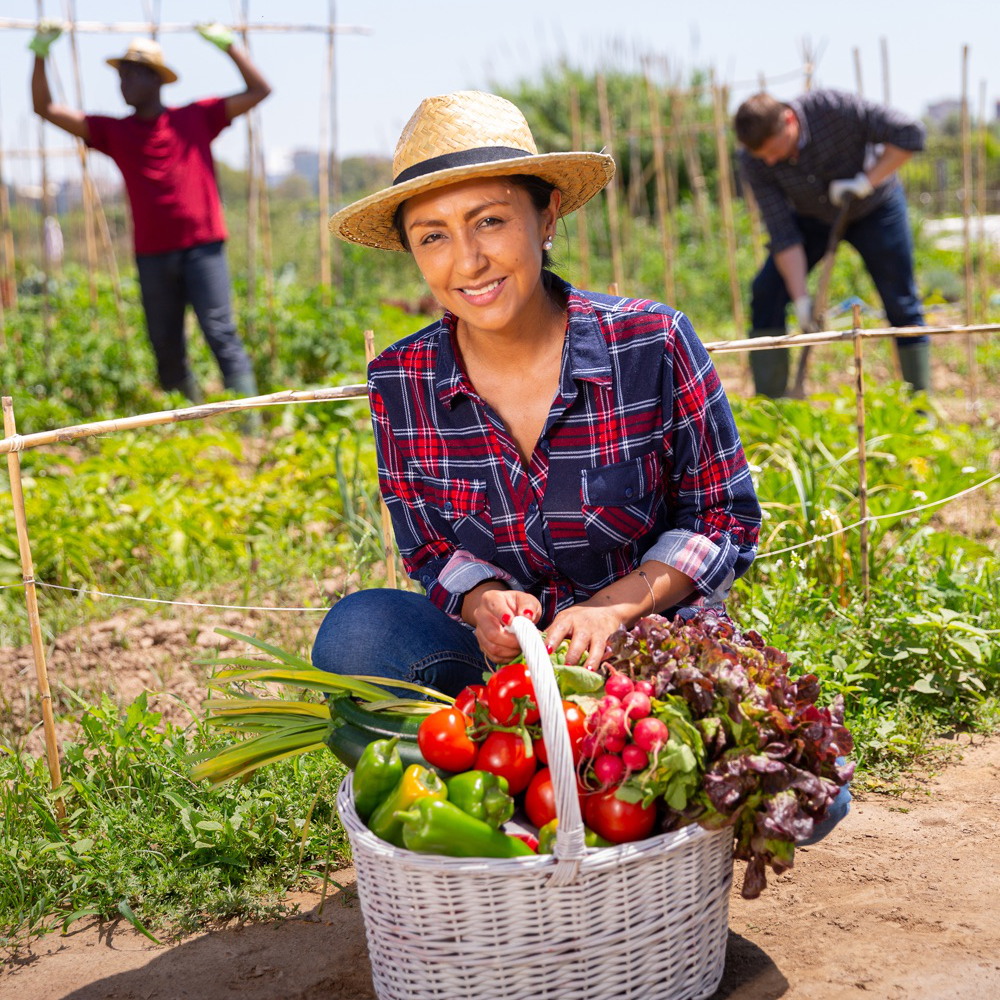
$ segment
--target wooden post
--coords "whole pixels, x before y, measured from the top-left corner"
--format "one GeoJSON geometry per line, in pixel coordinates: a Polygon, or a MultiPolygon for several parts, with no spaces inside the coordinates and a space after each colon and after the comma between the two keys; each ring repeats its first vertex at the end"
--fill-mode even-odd
{"type": "Polygon", "coordinates": [[[261,142],[259,152],[259,175],[260,181],[259,192],[262,250],[268,313],[268,334],[269,356],[272,373],[274,372],[277,359],[277,335],[275,315],[276,308],[271,221],[263,142],[261,142]]]}
{"type": "MultiPolygon", "coordinates": [[[[581,206],[575,213],[575,222],[577,229],[577,245],[580,262],[580,288],[590,288],[590,275],[589,242],[585,207],[581,206]]],[[[576,83],[570,83],[570,104],[571,138],[573,150],[583,151],[585,147],[585,143],[581,121],[579,93],[576,83]]]]}
{"type": "MultiPolygon", "coordinates": [[[[620,286],[624,284],[624,277],[620,239],[619,216],[617,190],[617,174],[605,188],[607,200],[609,229],[613,277],[614,282],[620,286]]],[[[597,78],[597,85],[599,108],[603,141],[606,151],[613,156],[614,144],[614,136],[607,96],[606,83],[603,73],[598,73],[597,78]]]]}
{"type": "MultiPolygon", "coordinates": [[[[970,326],[973,315],[973,270],[970,226],[972,191],[973,183],[968,88],[968,44],[962,49],[962,81],[960,126],[961,130],[962,166],[962,199],[965,306],[964,310],[965,324],[970,326]]],[[[977,381],[975,348],[972,335],[966,335],[966,349],[968,372],[968,405],[974,408],[977,403],[977,381]]]]}
{"type": "Polygon", "coordinates": [[[860,305],[854,304],[852,312],[856,402],[859,475],[859,516],[861,520],[859,539],[863,599],[866,605],[870,598],[868,511],[866,449],[866,427],[862,341],[860,334],[860,305]]]}
{"type": "MultiPolygon", "coordinates": [[[[384,498],[380,498],[381,516],[383,535],[383,550],[386,569],[386,576],[387,586],[391,589],[396,589],[397,585],[396,562],[396,554],[394,540],[394,534],[389,510],[384,498]]],[[[364,339],[366,363],[370,364],[375,358],[373,329],[364,330],[364,339]]]]}
{"type": "Polygon", "coordinates": [[[814,50],[808,39],[801,43],[804,76],[803,87],[804,91],[808,92],[812,89],[813,76],[815,65],[814,50]]]}
{"type": "Polygon", "coordinates": [[[692,190],[696,217],[700,225],[703,237],[707,242],[712,240],[709,203],[706,182],[702,171],[695,130],[696,115],[689,114],[690,106],[688,97],[692,96],[692,92],[676,91],[674,95],[677,112],[676,127],[679,133],[684,160],[692,190]]]}
{"type": "Polygon", "coordinates": [[[677,120],[673,97],[668,89],[667,96],[667,102],[669,125],[666,130],[665,142],[666,172],[666,201],[669,212],[673,212],[677,209],[679,201],[678,190],[678,162],[676,144],[676,126],[677,120]]]}
{"type": "MultiPolygon", "coordinates": [[[[96,330],[98,323],[97,305],[98,301],[96,276],[97,258],[93,196],[90,174],[88,169],[87,148],[82,139],[77,139],[77,146],[81,171],[81,186],[84,215],[85,242],[89,283],[89,291],[92,311],[91,320],[92,327],[96,330]]],[[[83,90],[75,25],[75,0],[65,0],[65,16],[70,25],[69,38],[74,77],[77,106],[82,109],[84,105],[83,90]]]]}
{"type": "MultiPolygon", "coordinates": [[[[50,305],[50,290],[51,266],[44,234],[46,220],[50,212],[50,203],[48,183],[48,161],[46,147],[44,120],[39,117],[37,125],[42,187],[41,200],[41,254],[44,279],[43,300],[43,309],[44,327],[47,333],[52,330],[53,318],[50,305]]],[[[44,17],[43,0],[36,0],[37,17],[40,22],[44,17]]],[[[47,347],[46,347],[43,352],[47,358],[47,347]]]]}
{"type": "MultiPolygon", "coordinates": [[[[15,270],[15,261],[11,210],[4,168],[2,134],[0,132],[0,260],[3,264],[0,268],[0,312],[5,307],[16,311],[18,303],[15,270]]],[[[0,335],[2,335],[2,320],[0,320],[0,335]]]]}
{"type": "Polygon", "coordinates": [[[710,77],[713,102],[713,113],[718,165],[718,183],[725,238],[733,316],[737,331],[745,331],[745,319],[738,273],[736,250],[736,238],[732,199],[732,183],[729,148],[726,132],[725,113],[723,105],[721,88],[716,85],[714,68],[710,77]]]}
{"type": "MultiPolygon", "coordinates": [[[[48,679],[44,645],[41,628],[23,495],[19,453],[12,451],[7,454],[7,461],[17,538],[22,571],[32,647],[42,713],[47,763],[50,775],[51,788],[55,789],[62,784],[61,769],[54,725],[54,717],[48,679]]],[[[1,398],[5,437],[12,437],[17,434],[12,398],[5,396],[1,398]]],[[[56,801],[56,814],[61,821],[66,815],[62,798],[56,801]]]]}
{"type": "MultiPolygon", "coordinates": [[[[246,127],[248,148],[247,155],[247,185],[246,280],[247,284],[246,299],[246,317],[245,328],[248,341],[252,343],[254,339],[256,298],[257,254],[258,192],[256,181],[257,169],[257,153],[256,116],[253,110],[246,115],[246,127]]],[[[247,29],[249,18],[249,0],[243,0],[241,34],[245,48],[249,54],[249,35],[247,29]]]]}
{"type": "MultiPolygon", "coordinates": [[[[96,186],[92,186],[98,231],[111,277],[116,309],[116,315],[119,333],[123,341],[129,342],[129,333],[126,325],[119,270],[113,243],[107,218],[99,192],[96,186]]],[[[125,354],[131,365],[131,352],[126,348],[125,354]]]]}
{"type": "Polygon", "coordinates": [[[980,322],[986,322],[989,303],[989,283],[988,279],[990,256],[985,223],[986,205],[986,187],[988,126],[986,122],[987,110],[987,82],[981,79],[980,87],[978,140],[977,145],[977,208],[979,235],[978,300],[980,322]]]}
{"type": "Polygon", "coordinates": [[[883,95],[883,103],[887,105],[890,103],[890,85],[889,64],[887,39],[883,36],[880,41],[882,69],[883,95]]]}
{"type": "MultiPolygon", "coordinates": [[[[335,0],[329,0],[329,23],[330,27],[329,40],[329,76],[330,98],[329,108],[330,126],[329,138],[330,146],[329,158],[330,176],[330,190],[332,205],[339,208],[341,197],[341,176],[338,149],[337,83],[336,60],[336,5],[335,0]]],[[[332,279],[338,289],[342,289],[342,240],[335,239],[330,243],[332,279]]]]}
{"type": "Polygon", "coordinates": [[[330,176],[328,127],[329,129],[332,80],[334,61],[333,38],[333,26],[332,21],[327,36],[327,48],[326,69],[321,93],[320,110],[318,163],[318,179],[320,230],[319,260],[320,264],[320,282],[323,305],[329,306],[331,301],[331,277],[330,236],[328,224],[330,214],[330,176]]]}
{"type": "Polygon", "coordinates": [[[863,88],[860,51],[858,47],[853,47],[853,57],[856,82],[856,88],[858,95],[863,97],[863,88]]]}
{"type": "Polygon", "coordinates": [[[645,78],[649,111],[651,123],[657,198],[658,219],[664,260],[664,280],[665,302],[672,305],[677,303],[675,281],[675,253],[673,228],[668,203],[666,169],[662,124],[657,91],[647,69],[645,78]]]}

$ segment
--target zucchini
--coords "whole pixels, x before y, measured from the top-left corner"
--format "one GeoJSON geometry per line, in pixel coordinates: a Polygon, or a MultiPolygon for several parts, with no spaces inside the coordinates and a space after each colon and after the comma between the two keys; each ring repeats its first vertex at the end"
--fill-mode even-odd
{"type": "Polygon", "coordinates": [[[424,716],[407,715],[388,711],[372,712],[362,707],[350,696],[335,698],[330,702],[332,715],[357,728],[375,734],[371,739],[398,736],[401,742],[416,742],[417,733],[424,716]]]}
{"type": "MultiPolygon", "coordinates": [[[[368,744],[385,736],[343,722],[332,730],[326,739],[326,744],[333,754],[347,767],[353,770],[368,744]]],[[[413,764],[419,764],[435,772],[442,778],[451,777],[452,773],[430,765],[422,755],[415,740],[411,742],[400,739],[396,746],[401,758],[404,769],[413,764]]]]}

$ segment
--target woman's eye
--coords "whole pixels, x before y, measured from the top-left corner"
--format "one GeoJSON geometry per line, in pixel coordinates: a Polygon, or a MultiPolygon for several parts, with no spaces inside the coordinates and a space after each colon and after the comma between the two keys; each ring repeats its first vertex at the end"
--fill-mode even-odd
{"type": "Polygon", "coordinates": [[[493,227],[502,224],[503,220],[496,217],[487,217],[482,219],[479,224],[481,228],[486,227],[493,227]]]}
{"type": "Polygon", "coordinates": [[[420,240],[419,245],[423,246],[428,245],[433,242],[435,242],[441,238],[441,233],[429,233],[420,240]]]}

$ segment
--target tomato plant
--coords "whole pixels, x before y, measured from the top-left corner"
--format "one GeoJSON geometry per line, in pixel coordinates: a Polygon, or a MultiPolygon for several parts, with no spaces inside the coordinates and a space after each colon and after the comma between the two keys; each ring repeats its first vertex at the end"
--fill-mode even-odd
{"type": "Polygon", "coordinates": [[[489,734],[482,744],[475,761],[475,768],[507,778],[509,794],[516,795],[527,787],[536,770],[536,756],[528,756],[523,739],[519,734],[496,731],[489,734]]]}
{"type": "MultiPolygon", "coordinates": [[[[564,699],[562,703],[564,715],[569,733],[574,765],[579,763],[583,756],[581,744],[586,734],[586,713],[578,704],[564,699]]],[[[543,737],[534,742],[535,751],[541,763],[548,764],[548,758],[543,737]]]]}
{"type": "Polygon", "coordinates": [[[443,708],[426,717],[420,725],[417,736],[418,746],[425,759],[431,764],[445,770],[458,772],[470,769],[476,760],[477,746],[467,734],[467,728],[472,722],[465,714],[453,708],[443,708]]]}
{"type": "Polygon", "coordinates": [[[623,801],[615,797],[615,788],[588,795],[585,806],[585,824],[596,833],[615,844],[641,840],[649,837],[655,824],[656,812],[655,806],[643,808],[641,803],[632,803],[623,801]]]}
{"type": "Polygon", "coordinates": [[[512,663],[498,669],[490,678],[487,684],[487,698],[490,712],[501,725],[514,725],[520,722],[530,725],[538,722],[539,714],[528,667],[522,663],[512,663]],[[531,707],[522,709],[520,699],[530,699],[531,707]]]}

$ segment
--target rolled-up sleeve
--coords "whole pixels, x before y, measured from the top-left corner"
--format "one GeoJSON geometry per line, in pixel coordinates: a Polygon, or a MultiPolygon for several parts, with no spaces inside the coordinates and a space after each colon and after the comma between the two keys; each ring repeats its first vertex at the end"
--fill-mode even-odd
{"type": "Polygon", "coordinates": [[[677,314],[664,368],[663,398],[666,492],[672,524],[645,553],[643,558],[660,561],[691,577],[696,590],[705,597],[722,594],[749,568],[755,556],[761,521],[761,513],[745,454],[726,395],[710,358],[685,315],[677,314]]]}

